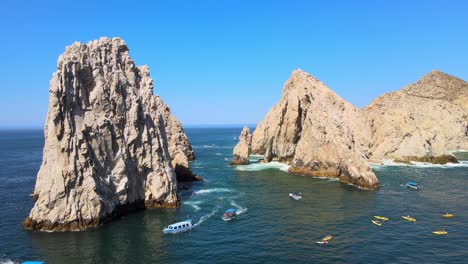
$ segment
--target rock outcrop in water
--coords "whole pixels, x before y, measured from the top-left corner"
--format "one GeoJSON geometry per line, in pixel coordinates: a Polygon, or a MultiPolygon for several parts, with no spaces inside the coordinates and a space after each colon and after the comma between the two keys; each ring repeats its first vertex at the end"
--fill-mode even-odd
{"type": "Polygon", "coordinates": [[[128,48],[124,41],[118,38],[103,38],[86,44],[78,43],[68,46],[59,59],[57,70],[50,81],[49,106],[45,127],[45,141],[42,164],[38,173],[34,193],[35,203],[28,217],[23,223],[24,227],[30,229],[53,231],[81,230],[95,227],[129,211],[145,208],[178,206],[176,175],[171,164],[171,159],[186,164],[182,155],[186,155],[187,159],[193,158],[193,153],[186,137],[180,125],[170,114],[169,110],[158,97],[153,96],[153,85],[147,67],[136,67],[128,52],[128,48]]]}
{"type": "Polygon", "coordinates": [[[314,176],[337,177],[340,181],[371,189],[379,188],[379,183],[367,161],[367,152],[371,131],[360,111],[345,101],[314,77],[300,70],[295,70],[285,85],[280,100],[267,114],[254,131],[252,141],[252,153],[264,155],[267,162],[274,159],[290,163],[290,172],[314,176]]]}
{"type": "Polygon", "coordinates": [[[462,80],[438,71],[432,71],[414,84],[410,84],[399,91],[386,94],[377,98],[368,106],[362,110],[367,117],[372,130],[372,137],[370,149],[370,158],[374,161],[381,161],[387,159],[392,159],[398,162],[418,161],[443,164],[448,162],[457,163],[456,158],[449,153],[453,150],[468,149],[468,84],[462,80]]]}
{"type": "Polygon", "coordinates": [[[233,159],[230,164],[231,165],[245,165],[249,164],[249,156],[251,152],[251,142],[252,136],[250,132],[250,129],[246,126],[245,125],[240,134],[238,143],[235,147],[233,151],[233,159]]]}
{"type": "Polygon", "coordinates": [[[451,151],[468,148],[468,84],[462,80],[438,71],[431,72],[415,83],[405,87],[400,91],[386,94],[376,99],[361,111],[345,101],[319,81],[303,71],[296,70],[286,83],[280,100],[258,125],[253,134],[251,149],[253,154],[263,154],[266,162],[277,160],[291,164],[290,172],[314,176],[336,177],[342,181],[370,189],[378,188],[379,184],[377,179],[370,169],[368,161],[381,162],[386,159],[407,163],[418,161],[443,164],[449,162],[457,162],[451,151]]]}

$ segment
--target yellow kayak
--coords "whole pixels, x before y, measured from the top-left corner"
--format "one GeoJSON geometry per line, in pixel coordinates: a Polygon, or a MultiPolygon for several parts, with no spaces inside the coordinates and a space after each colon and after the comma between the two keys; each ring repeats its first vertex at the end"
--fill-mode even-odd
{"type": "Polygon", "coordinates": [[[380,227],[382,225],[381,222],[380,222],[376,220],[371,220],[372,223],[380,227]]]}
{"type": "Polygon", "coordinates": [[[451,218],[455,216],[452,214],[447,213],[442,216],[445,218],[451,218]]]}
{"type": "Polygon", "coordinates": [[[373,217],[379,220],[388,221],[389,219],[389,218],[381,216],[375,216],[373,217]]]}
{"type": "Polygon", "coordinates": [[[448,232],[444,230],[439,230],[431,232],[436,235],[446,235],[448,232]]]}
{"type": "Polygon", "coordinates": [[[409,216],[402,216],[402,218],[408,221],[412,222],[416,222],[416,219],[409,216]]]}

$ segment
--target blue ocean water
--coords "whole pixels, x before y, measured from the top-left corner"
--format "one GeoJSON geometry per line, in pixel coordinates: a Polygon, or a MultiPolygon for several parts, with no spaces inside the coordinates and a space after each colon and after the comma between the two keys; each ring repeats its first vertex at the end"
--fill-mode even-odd
{"type": "Polygon", "coordinates": [[[256,164],[234,168],[227,165],[241,128],[186,128],[198,159],[191,164],[193,170],[205,178],[205,182],[192,184],[192,191],[181,192],[182,206],[178,209],[147,210],[131,214],[98,229],[80,232],[62,233],[31,232],[22,229],[20,223],[28,214],[32,206],[31,194],[42,158],[43,136],[41,131],[0,131],[0,263],[13,263],[34,259],[54,263],[274,263],[300,262],[307,263],[468,263],[468,198],[465,191],[468,186],[468,166],[382,166],[373,168],[383,186],[377,191],[366,191],[335,181],[288,174],[280,164],[256,164]],[[189,218],[199,224],[191,231],[175,235],[164,235],[161,231],[166,225],[189,218]],[[225,222],[221,220],[222,213],[229,208],[234,208],[241,212],[235,220],[225,222]],[[373,225],[370,221],[375,214],[391,218],[380,227],[373,225]],[[400,186],[408,181],[417,181],[422,188],[417,191],[400,186]],[[319,245],[315,243],[328,233],[334,236],[328,245],[319,245]],[[288,198],[288,192],[302,192],[303,201],[295,201],[288,198]],[[433,236],[432,231],[444,228],[449,233],[445,236],[433,236]],[[402,215],[410,215],[417,219],[416,223],[405,222],[402,215]],[[441,216],[446,212],[455,214],[454,218],[446,219],[441,216]]]}

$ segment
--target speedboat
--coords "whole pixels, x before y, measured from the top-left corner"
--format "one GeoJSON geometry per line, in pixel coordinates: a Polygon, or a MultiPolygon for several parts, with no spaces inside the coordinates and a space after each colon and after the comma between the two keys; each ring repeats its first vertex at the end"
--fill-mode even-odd
{"type": "Polygon", "coordinates": [[[448,232],[444,230],[439,230],[431,232],[435,235],[446,235],[448,232]]]}
{"type": "Polygon", "coordinates": [[[189,219],[187,220],[169,225],[167,227],[163,229],[163,233],[169,234],[173,234],[187,231],[193,228],[192,220],[189,219]]]}
{"type": "Polygon", "coordinates": [[[416,190],[420,189],[420,188],[417,184],[416,182],[409,182],[405,184],[405,186],[416,190]]]}
{"type": "Polygon", "coordinates": [[[402,216],[402,218],[408,221],[412,222],[416,222],[416,219],[412,217],[408,216],[402,216]]]}
{"type": "Polygon", "coordinates": [[[229,221],[235,218],[236,216],[236,210],[234,209],[228,209],[228,211],[227,209],[223,215],[222,220],[227,221],[229,221]]]}
{"type": "Polygon", "coordinates": [[[381,216],[375,216],[373,217],[379,220],[386,221],[390,220],[389,219],[389,218],[381,216]]]}
{"type": "Polygon", "coordinates": [[[381,226],[382,226],[381,222],[377,220],[371,220],[372,223],[380,227],[381,226]]]}
{"type": "Polygon", "coordinates": [[[295,200],[301,200],[302,198],[301,193],[289,193],[289,197],[295,200]]]}

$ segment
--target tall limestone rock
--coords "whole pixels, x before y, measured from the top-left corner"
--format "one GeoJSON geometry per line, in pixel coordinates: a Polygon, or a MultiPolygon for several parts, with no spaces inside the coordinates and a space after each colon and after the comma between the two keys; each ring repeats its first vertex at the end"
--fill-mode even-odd
{"type": "Polygon", "coordinates": [[[336,177],[343,182],[349,183],[369,189],[379,188],[379,182],[367,162],[367,153],[371,131],[360,111],[340,97],[314,77],[300,70],[295,70],[285,84],[280,101],[270,110],[254,131],[252,139],[252,153],[265,155],[266,162],[275,159],[290,163],[290,172],[316,176],[336,177]]]}
{"type": "Polygon", "coordinates": [[[370,158],[374,161],[381,161],[387,159],[391,159],[402,162],[419,161],[437,163],[458,162],[449,152],[453,150],[468,149],[468,83],[462,80],[438,71],[432,71],[414,84],[410,84],[399,91],[386,94],[377,98],[363,110],[369,121],[372,131],[372,144],[370,148],[370,158]]]}
{"type": "Polygon", "coordinates": [[[250,132],[250,128],[246,126],[244,126],[239,137],[239,141],[238,143],[235,147],[233,151],[233,159],[230,164],[231,165],[245,165],[249,164],[249,157],[251,150],[251,142],[252,136],[250,132]]]}
{"type": "Polygon", "coordinates": [[[35,203],[28,217],[23,223],[25,228],[52,231],[82,230],[95,227],[129,211],[145,208],[178,206],[176,175],[171,164],[171,156],[168,144],[168,138],[179,138],[180,134],[174,135],[173,131],[167,130],[167,113],[161,107],[161,100],[153,95],[153,86],[147,67],[136,67],[128,52],[128,48],[124,41],[118,38],[103,38],[86,44],[78,43],[68,46],[63,54],[59,57],[57,70],[50,81],[49,106],[45,127],[45,141],[42,164],[38,173],[34,193],[35,203]]]}

